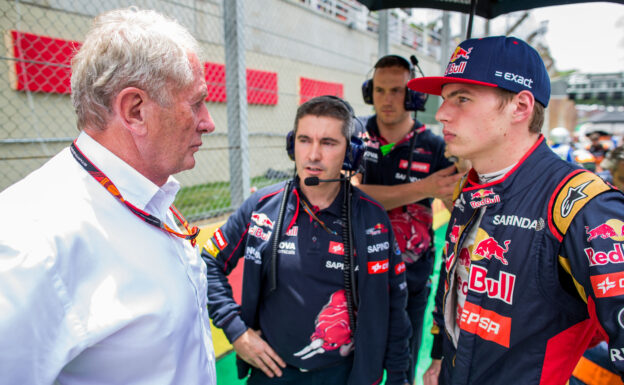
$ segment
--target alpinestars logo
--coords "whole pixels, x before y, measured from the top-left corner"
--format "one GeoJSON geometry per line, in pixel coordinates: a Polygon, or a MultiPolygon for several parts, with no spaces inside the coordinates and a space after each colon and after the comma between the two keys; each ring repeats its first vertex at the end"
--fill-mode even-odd
{"type": "Polygon", "coordinates": [[[567,196],[563,201],[561,207],[561,216],[565,219],[571,212],[573,207],[576,202],[583,199],[588,196],[583,192],[584,188],[592,182],[591,180],[576,187],[572,187],[568,189],[567,196]]]}

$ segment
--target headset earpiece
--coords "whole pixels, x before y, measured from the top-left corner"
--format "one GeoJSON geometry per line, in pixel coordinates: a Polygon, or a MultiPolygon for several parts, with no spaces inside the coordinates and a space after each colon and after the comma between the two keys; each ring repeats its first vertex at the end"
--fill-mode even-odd
{"type": "Polygon", "coordinates": [[[357,171],[365,150],[365,146],[363,142],[360,138],[355,135],[352,135],[345,154],[345,160],[344,158],[342,169],[346,171],[357,171]]]}
{"type": "Polygon", "coordinates": [[[293,162],[295,160],[294,151],[294,131],[292,130],[290,131],[289,131],[286,137],[286,150],[289,157],[293,162]]]}

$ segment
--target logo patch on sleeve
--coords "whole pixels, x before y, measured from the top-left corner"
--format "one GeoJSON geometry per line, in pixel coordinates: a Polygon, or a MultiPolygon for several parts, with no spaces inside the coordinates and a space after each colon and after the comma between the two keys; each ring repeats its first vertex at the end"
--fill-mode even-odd
{"type": "Polygon", "coordinates": [[[203,248],[207,253],[216,258],[219,252],[219,250],[218,249],[210,239],[209,238],[203,246],[203,248]]]}
{"type": "Polygon", "coordinates": [[[218,250],[223,250],[228,244],[223,235],[220,228],[214,233],[214,238],[216,242],[216,246],[220,249],[218,250]]]}

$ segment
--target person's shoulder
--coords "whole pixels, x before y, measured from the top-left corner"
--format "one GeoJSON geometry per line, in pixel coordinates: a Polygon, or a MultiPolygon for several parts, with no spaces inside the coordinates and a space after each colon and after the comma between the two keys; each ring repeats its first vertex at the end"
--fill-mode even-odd
{"type": "Polygon", "coordinates": [[[284,180],[286,181],[281,181],[261,188],[254,192],[246,201],[255,204],[268,200],[273,197],[280,193],[286,186],[289,180],[284,180]]]}
{"type": "Polygon", "coordinates": [[[353,199],[356,204],[360,205],[360,207],[369,209],[375,212],[379,211],[384,213],[386,212],[382,204],[366,193],[355,186],[353,186],[353,199]]]}

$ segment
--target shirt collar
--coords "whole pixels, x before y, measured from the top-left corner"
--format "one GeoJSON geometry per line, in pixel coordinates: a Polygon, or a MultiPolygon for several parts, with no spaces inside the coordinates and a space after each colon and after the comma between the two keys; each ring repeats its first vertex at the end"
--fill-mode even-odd
{"type": "Polygon", "coordinates": [[[105,174],[113,182],[120,192],[123,197],[138,208],[145,210],[159,217],[163,217],[169,207],[173,202],[180,186],[176,179],[170,176],[167,182],[160,188],[155,184],[99,143],[89,136],[86,132],[82,131],[75,142],[79,148],[91,162],[105,174]]]}

